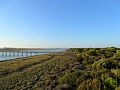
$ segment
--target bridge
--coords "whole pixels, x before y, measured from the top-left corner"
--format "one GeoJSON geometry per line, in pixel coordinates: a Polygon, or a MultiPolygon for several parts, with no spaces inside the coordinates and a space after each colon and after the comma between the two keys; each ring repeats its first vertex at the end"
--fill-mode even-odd
{"type": "Polygon", "coordinates": [[[13,48],[14,49],[10,48],[2,48],[4,49],[0,49],[0,53],[2,53],[0,55],[8,56],[6,55],[11,56],[19,55],[17,56],[22,55],[23,56],[24,55],[28,56],[29,55],[34,55],[32,54],[37,55],[38,55],[42,53],[51,53],[53,51],[48,50],[50,51],[43,49],[19,49],[15,48],[17,49],[13,48]]]}
{"type": "Polygon", "coordinates": [[[30,52],[24,51],[18,52],[20,51],[14,52],[9,52],[11,51],[7,52],[9,51],[6,52],[0,51],[1,55],[11,55],[9,56],[14,55],[26,55],[24,54],[28,55],[29,54],[34,55],[32,54],[38,55],[42,53],[51,53],[49,52],[30,52]]]}

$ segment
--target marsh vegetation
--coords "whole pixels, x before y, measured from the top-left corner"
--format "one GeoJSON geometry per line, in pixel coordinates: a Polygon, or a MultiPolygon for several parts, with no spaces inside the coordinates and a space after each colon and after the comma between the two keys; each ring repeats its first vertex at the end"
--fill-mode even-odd
{"type": "Polygon", "coordinates": [[[118,48],[112,47],[110,48],[72,48],[65,51],[67,52],[60,52],[35,56],[28,57],[24,58],[6,61],[0,61],[0,90],[50,90],[120,90],[120,49],[118,48]]]}

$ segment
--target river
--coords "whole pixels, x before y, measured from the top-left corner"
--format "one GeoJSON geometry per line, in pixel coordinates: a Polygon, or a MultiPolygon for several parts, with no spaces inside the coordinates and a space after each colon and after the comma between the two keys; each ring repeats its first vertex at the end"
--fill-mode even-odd
{"type": "Polygon", "coordinates": [[[50,48],[50,49],[36,50],[25,50],[21,51],[17,52],[19,51],[15,52],[2,52],[4,53],[0,52],[0,61],[5,60],[9,60],[19,58],[32,56],[44,54],[47,54],[51,52],[59,52],[65,50],[64,48],[50,48]]]}

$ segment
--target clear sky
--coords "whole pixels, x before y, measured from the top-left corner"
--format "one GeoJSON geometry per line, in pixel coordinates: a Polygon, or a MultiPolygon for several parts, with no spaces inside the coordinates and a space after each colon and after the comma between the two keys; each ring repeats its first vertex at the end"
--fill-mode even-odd
{"type": "Polygon", "coordinates": [[[0,47],[106,47],[113,46],[120,47],[120,0],[0,0],[0,47]]]}

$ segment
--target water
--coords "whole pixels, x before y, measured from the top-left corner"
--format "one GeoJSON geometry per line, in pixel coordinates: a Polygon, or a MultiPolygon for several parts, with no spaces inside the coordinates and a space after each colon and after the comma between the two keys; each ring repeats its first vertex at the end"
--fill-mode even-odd
{"type": "Polygon", "coordinates": [[[49,48],[51,49],[39,50],[26,50],[19,52],[10,52],[12,53],[6,52],[8,53],[4,52],[5,53],[0,52],[0,61],[4,60],[8,60],[18,58],[26,57],[38,55],[45,54],[52,52],[58,52],[66,49],[61,48],[55,49],[49,48]]]}

